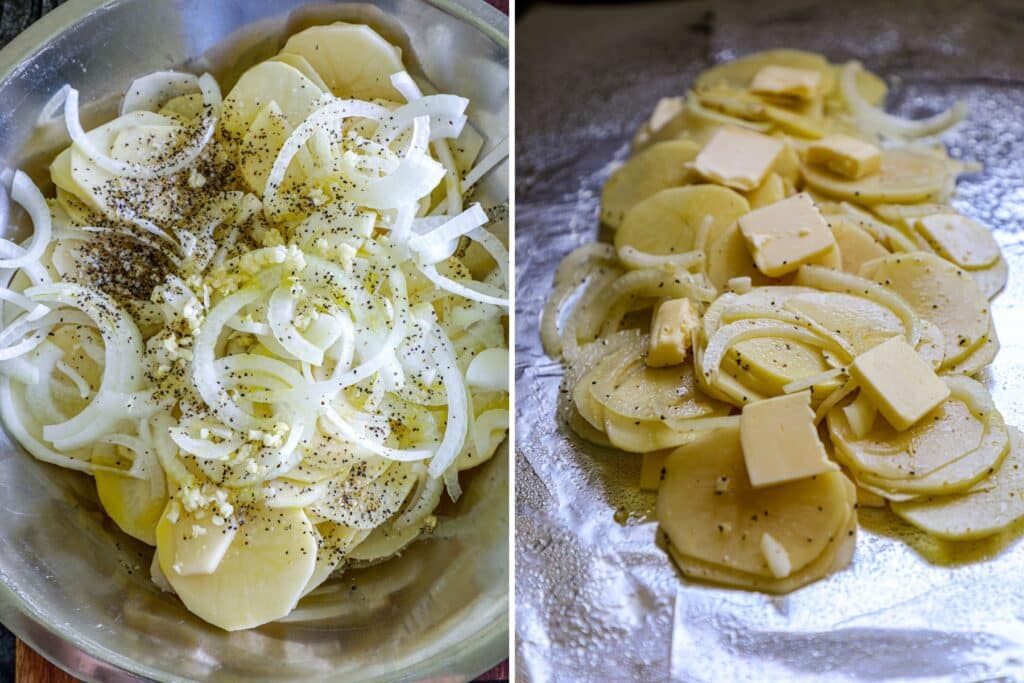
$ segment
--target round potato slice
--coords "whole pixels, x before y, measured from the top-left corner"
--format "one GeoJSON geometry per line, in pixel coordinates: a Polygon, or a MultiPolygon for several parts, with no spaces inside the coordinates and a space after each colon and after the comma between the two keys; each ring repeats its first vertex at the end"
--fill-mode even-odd
{"type": "Polygon", "coordinates": [[[611,446],[630,453],[646,453],[674,448],[691,442],[699,433],[691,430],[678,430],[660,421],[642,420],[626,417],[610,412],[605,412],[604,431],[611,446]]]}
{"type": "Polygon", "coordinates": [[[390,76],[404,70],[401,49],[391,44],[368,26],[338,22],[327,26],[314,26],[290,37],[281,52],[287,54],[296,54],[305,58],[337,97],[370,100],[378,98],[395,101],[404,101],[391,82],[390,76]]]}
{"type": "Polygon", "coordinates": [[[948,162],[932,154],[908,149],[883,149],[880,171],[857,180],[846,180],[812,166],[804,164],[801,169],[805,181],[808,187],[827,196],[864,204],[871,204],[884,202],[903,203],[920,202],[941,194],[951,174],[951,167],[948,162]]]}
{"type": "Polygon", "coordinates": [[[596,395],[595,399],[601,403],[606,410],[634,420],[676,420],[727,414],[731,407],[705,396],[697,387],[692,363],[687,362],[679,365],[661,368],[648,367],[641,357],[634,361],[630,369],[616,380],[610,393],[605,396],[596,395]]]}
{"type": "Polygon", "coordinates": [[[689,579],[719,584],[732,587],[776,594],[788,593],[833,574],[848,566],[854,554],[856,543],[857,518],[852,506],[845,524],[829,543],[825,551],[801,570],[781,579],[732,570],[722,566],[702,561],[682,554],[669,543],[669,553],[684,576],[689,579]]]}
{"type": "Polygon", "coordinates": [[[604,402],[609,398],[620,378],[632,369],[632,365],[643,350],[641,339],[637,340],[610,354],[596,364],[593,369],[583,375],[573,390],[573,396],[576,407],[581,417],[598,431],[604,428],[604,402]]]}
{"type": "Polygon", "coordinates": [[[866,351],[894,336],[903,335],[905,331],[902,321],[892,310],[866,298],[838,292],[811,292],[797,295],[787,300],[784,307],[813,321],[821,328],[845,340],[856,354],[866,351]]]}
{"type": "Polygon", "coordinates": [[[665,462],[666,475],[658,494],[657,519],[673,546],[682,554],[701,561],[764,577],[774,577],[762,552],[762,536],[769,533],[787,553],[791,573],[800,572],[824,552],[846,522],[850,511],[849,481],[838,471],[755,490],[749,481],[737,427],[719,429],[705,434],[674,451],[665,462]]]}
{"type": "Polygon", "coordinates": [[[749,205],[743,196],[729,189],[717,185],[701,184],[662,190],[633,206],[626,214],[615,235],[614,242],[617,250],[629,246],[643,252],[660,255],[677,254],[694,250],[697,234],[706,218],[710,216],[709,242],[749,211],[749,205]]]}
{"type": "Polygon", "coordinates": [[[894,254],[863,264],[860,275],[880,283],[900,294],[922,319],[930,321],[942,331],[945,342],[943,367],[950,367],[979,347],[987,333],[991,318],[988,300],[965,271],[934,254],[922,252],[907,254],[894,254]]]}
{"type": "Polygon", "coordinates": [[[293,128],[301,124],[316,107],[324,92],[294,67],[279,61],[265,61],[247,70],[224,99],[220,124],[222,129],[232,137],[240,140],[249,129],[259,113],[272,101],[276,103],[288,124],[293,128]]]}
{"type": "Polygon", "coordinates": [[[772,313],[779,313],[783,311],[785,302],[798,295],[817,292],[810,287],[784,286],[763,286],[754,288],[743,294],[726,293],[719,296],[707,309],[702,320],[705,338],[709,339],[721,326],[738,320],[756,317],[773,317],[772,313]]]}
{"type": "Polygon", "coordinates": [[[967,270],[983,269],[992,265],[1001,257],[1000,249],[989,228],[980,222],[958,214],[938,214],[919,218],[915,225],[916,230],[934,251],[947,260],[967,270]]]}
{"type": "Polygon", "coordinates": [[[630,159],[612,174],[603,187],[601,201],[601,220],[610,227],[618,228],[625,215],[634,205],[664,189],[685,185],[693,177],[687,166],[698,154],[700,147],[693,142],[686,140],[671,140],[652,145],[630,159]]]}
{"type": "Polygon", "coordinates": [[[890,479],[922,477],[977,449],[981,444],[985,428],[984,418],[974,414],[965,402],[952,396],[907,430],[897,431],[883,419],[876,419],[872,428],[863,438],[858,439],[854,436],[842,410],[830,410],[827,420],[837,457],[859,473],[873,473],[890,479]]]}
{"type": "Polygon", "coordinates": [[[385,522],[399,510],[415,484],[417,479],[409,462],[394,462],[381,474],[367,481],[361,475],[357,468],[329,482],[327,495],[308,509],[321,518],[359,529],[373,529],[385,522]]]}
{"type": "MultiPolygon", "coordinates": [[[[762,393],[773,395],[781,394],[783,386],[792,382],[824,373],[829,367],[820,350],[799,342],[771,337],[764,337],[740,342],[731,348],[723,362],[724,370],[731,361],[733,370],[746,372],[743,383],[749,384],[762,393]]],[[[818,395],[818,388],[813,392],[818,395]]]]}
{"type": "Polygon", "coordinates": [[[206,574],[181,575],[174,569],[179,533],[179,529],[164,516],[157,527],[157,555],[160,568],[178,595],[189,610],[209,623],[229,631],[251,628],[285,616],[295,607],[315,569],[318,548],[315,530],[302,509],[275,509],[249,508],[245,517],[226,552],[214,571],[206,574]]]}
{"type": "Polygon", "coordinates": [[[905,502],[892,503],[893,511],[908,522],[934,536],[949,540],[967,540],[980,538],[998,533],[1024,516],[1024,437],[1016,427],[1008,427],[1009,441],[1008,453],[1002,463],[987,481],[986,489],[950,496],[931,496],[905,502]]]}
{"type": "Polygon", "coordinates": [[[857,474],[863,482],[892,493],[916,496],[920,494],[945,495],[963,491],[973,490],[977,487],[987,488],[985,479],[1000,465],[1006,454],[1008,447],[1008,438],[1007,431],[1000,416],[996,415],[986,422],[986,429],[978,448],[949,464],[921,477],[891,479],[875,476],[865,472],[857,474]]]}
{"type": "Polygon", "coordinates": [[[985,296],[990,300],[996,296],[1006,285],[1008,278],[1009,270],[1008,265],[1004,258],[1000,256],[995,263],[987,268],[967,271],[971,277],[977,284],[985,296]]]}
{"type": "Polygon", "coordinates": [[[842,271],[856,275],[865,262],[888,255],[889,250],[865,230],[857,225],[852,217],[844,215],[831,215],[826,218],[839,247],[842,263],[842,271]]]}
{"type": "Polygon", "coordinates": [[[974,375],[993,362],[1000,348],[1000,344],[993,321],[990,321],[989,330],[983,343],[969,355],[943,371],[944,374],[955,375],[974,375]]]}
{"type": "MultiPolygon", "coordinates": [[[[98,496],[104,509],[122,531],[150,546],[156,546],[156,528],[167,502],[166,486],[155,487],[149,479],[139,479],[104,470],[96,470],[94,475],[98,496]]],[[[92,460],[94,464],[117,467],[124,463],[118,457],[113,447],[105,447],[95,449],[92,460]]]]}
{"type": "Polygon", "coordinates": [[[781,175],[771,171],[759,187],[745,194],[751,209],[756,209],[773,204],[786,198],[787,197],[785,182],[781,175]]]}

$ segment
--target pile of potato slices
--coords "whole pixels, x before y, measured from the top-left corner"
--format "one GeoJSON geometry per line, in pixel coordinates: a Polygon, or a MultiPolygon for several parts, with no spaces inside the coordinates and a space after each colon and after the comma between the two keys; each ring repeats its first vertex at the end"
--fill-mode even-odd
{"type": "MultiPolygon", "coordinates": [[[[707,69],[684,96],[662,99],[634,137],[631,156],[607,179],[601,198],[601,223],[612,231],[612,241],[586,244],[565,257],[557,270],[540,329],[545,350],[566,364],[559,415],[579,437],[593,444],[644,455],[640,487],[659,491],[658,517],[667,549],[686,577],[768,592],[785,593],[846,567],[854,551],[858,506],[889,507],[907,522],[943,540],[968,540],[998,533],[1023,516],[1020,433],[1005,424],[978,375],[994,358],[1000,346],[988,302],[1006,285],[1008,267],[988,227],[950,206],[958,175],[980,171],[979,165],[950,158],[936,136],[966,117],[963,103],[916,122],[884,113],[885,82],[856,63],[832,64],[819,54],[778,49],[752,55],[707,69]],[[827,456],[816,473],[751,484],[751,459],[774,457],[762,448],[744,449],[741,433],[754,419],[750,405],[803,393],[808,404],[789,415],[796,424],[810,423],[827,456]]],[[[792,455],[780,449],[775,455],[781,469],[792,455]]]]}

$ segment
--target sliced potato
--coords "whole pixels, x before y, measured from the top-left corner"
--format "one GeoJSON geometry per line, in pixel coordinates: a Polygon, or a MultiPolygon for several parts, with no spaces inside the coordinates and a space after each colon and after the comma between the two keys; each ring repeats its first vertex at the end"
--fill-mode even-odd
{"type": "Polygon", "coordinates": [[[749,205],[742,195],[722,186],[702,184],[662,190],[633,206],[626,214],[615,235],[614,242],[617,249],[630,246],[640,251],[660,255],[678,254],[693,250],[698,232],[706,219],[710,216],[710,242],[750,209],[749,205]]]}
{"type": "Polygon", "coordinates": [[[988,299],[994,298],[1005,286],[1008,280],[1009,270],[1008,264],[1004,258],[1001,256],[996,262],[987,268],[967,271],[977,284],[981,290],[988,299]]]}
{"type": "MultiPolygon", "coordinates": [[[[106,512],[122,531],[150,546],[156,546],[156,528],[167,502],[167,492],[161,471],[157,485],[149,479],[138,479],[105,470],[96,470],[94,475],[98,496],[106,512]]],[[[116,467],[123,463],[114,450],[118,447],[105,447],[95,449],[92,460],[94,464],[116,467]]]]}
{"type": "Polygon", "coordinates": [[[358,545],[370,534],[370,530],[355,529],[331,522],[323,522],[316,526],[319,539],[315,569],[303,591],[304,596],[325,582],[344,560],[352,548],[358,545]]]}
{"type": "Polygon", "coordinates": [[[943,367],[950,367],[973,352],[982,342],[989,328],[990,316],[988,300],[965,271],[934,254],[918,252],[909,254],[894,254],[864,264],[859,275],[885,285],[902,296],[921,318],[934,323],[943,333],[945,344],[943,367]]]}
{"type": "Polygon", "coordinates": [[[687,140],[671,140],[652,145],[630,159],[612,174],[603,187],[601,199],[601,220],[610,227],[617,228],[626,214],[634,205],[664,189],[685,185],[695,177],[687,166],[696,156],[700,149],[699,145],[687,140]]]}
{"type": "Polygon", "coordinates": [[[816,323],[820,328],[845,340],[856,354],[866,351],[894,336],[905,334],[903,324],[893,311],[867,298],[838,292],[813,292],[800,294],[788,299],[784,305],[786,309],[797,313],[816,323]]]}
{"type": "Polygon", "coordinates": [[[777,173],[771,172],[758,188],[746,193],[746,197],[752,210],[773,204],[786,198],[786,189],[784,179],[777,173]]]}
{"type": "Polygon", "coordinates": [[[670,542],[668,551],[684,576],[689,579],[709,582],[742,589],[753,590],[776,594],[785,594],[824,578],[845,568],[851,562],[856,546],[857,517],[855,511],[851,509],[844,524],[830,540],[827,549],[801,570],[781,579],[738,571],[683,555],[670,542]]]}
{"type": "Polygon", "coordinates": [[[662,368],[648,367],[642,359],[637,359],[628,371],[618,377],[612,390],[606,397],[594,396],[606,410],[630,418],[644,420],[676,420],[715,415],[723,415],[729,412],[729,407],[705,396],[697,387],[692,364],[688,363],[662,368]]]}
{"type": "Polygon", "coordinates": [[[315,26],[291,36],[282,50],[282,54],[294,54],[305,58],[337,97],[370,100],[377,98],[395,101],[405,101],[391,83],[390,76],[404,70],[401,49],[391,44],[368,26],[338,22],[327,26],[315,26]]]}
{"type": "Polygon", "coordinates": [[[831,197],[866,204],[887,202],[900,203],[911,203],[925,201],[942,193],[953,171],[946,161],[928,153],[904,148],[883,150],[880,171],[857,180],[846,180],[806,164],[801,167],[802,175],[809,188],[831,197]]]}
{"type": "Polygon", "coordinates": [[[986,483],[991,485],[984,490],[974,491],[952,496],[932,496],[892,504],[893,511],[910,523],[936,537],[951,540],[966,540],[980,538],[998,533],[1024,516],[1024,436],[1016,427],[1009,427],[1009,444],[1007,456],[986,483]]]}
{"type": "Polygon", "coordinates": [[[324,92],[295,68],[279,61],[267,61],[259,64],[246,71],[224,99],[220,124],[223,130],[236,140],[245,135],[260,112],[271,102],[276,102],[281,112],[291,127],[299,126],[316,107],[324,92]]]}
{"type": "Polygon", "coordinates": [[[316,532],[302,509],[285,509],[269,510],[253,507],[248,509],[247,514],[222,559],[212,573],[183,576],[174,568],[179,538],[177,527],[164,514],[157,528],[157,555],[160,567],[170,584],[189,610],[209,623],[229,631],[251,628],[285,616],[295,607],[315,569],[317,553],[316,532]]]}
{"type": "Polygon", "coordinates": [[[1000,348],[1000,344],[993,321],[990,321],[990,327],[983,342],[970,354],[953,365],[944,369],[944,374],[974,375],[993,362],[1000,348]]]}
{"type": "Polygon", "coordinates": [[[763,577],[774,577],[761,550],[762,535],[768,533],[786,550],[792,574],[797,573],[810,564],[825,551],[847,521],[851,505],[852,488],[844,475],[837,471],[761,489],[752,489],[748,477],[737,426],[704,434],[673,452],[666,461],[666,476],[659,491],[657,513],[659,522],[672,544],[681,554],[705,562],[763,577]]]}
{"type": "Polygon", "coordinates": [[[623,416],[610,412],[605,412],[603,429],[610,445],[620,450],[632,453],[645,453],[675,448],[690,442],[696,437],[697,432],[678,430],[663,422],[652,420],[641,420],[623,416]]]}
{"type": "MultiPolygon", "coordinates": [[[[276,102],[271,100],[257,115],[249,129],[242,139],[239,150],[241,159],[240,170],[247,185],[258,196],[263,196],[266,182],[280,150],[292,132],[292,127],[276,102]]],[[[304,160],[308,160],[309,153],[305,147],[298,152],[286,171],[283,189],[290,189],[301,182],[303,175],[301,169],[304,160]]]]}
{"type": "Polygon", "coordinates": [[[919,218],[915,224],[916,230],[937,254],[966,270],[977,270],[992,266],[1001,256],[1000,249],[989,228],[978,221],[956,214],[939,214],[919,218]]]}
{"type": "Polygon", "coordinates": [[[838,457],[854,471],[872,473],[891,479],[922,477],[977,449],[981,444],[985,428],[984,418],[974,414],[963,400],[951,397],[907,430],[897,431],[883,419],[878,419],[865,437],[859,439],[854,436],[844,413],[835,409],[828,414],[828,425],[838,457]]]}
{"type": "Polygon", "coordinates": [[[399,510],[415,484],[416,477],[409,462],[394,462],[380,475],[367,482],[360,477],[357,470],[330,481],[327,495],[311,507],[311,511],[321,518],[359,529],[373,529],[387,521],[399,510]]]}
{"type": "Polygon", "coordinates": [[[839,247],[842,261],[842,271],[856,275],[865,262],[888,255],[889,251],[886,247],[865,230],[857,225],[854,220],[844,215],[830,215],[827,221],[839,247]]]}
{"type": "Polygon", "coordinates": [[[652,491],[656,491],[659,487],[665,472],[664,463],[671,451],[654,451],[643,453],[639,485],[641,490],[652,491]]]}

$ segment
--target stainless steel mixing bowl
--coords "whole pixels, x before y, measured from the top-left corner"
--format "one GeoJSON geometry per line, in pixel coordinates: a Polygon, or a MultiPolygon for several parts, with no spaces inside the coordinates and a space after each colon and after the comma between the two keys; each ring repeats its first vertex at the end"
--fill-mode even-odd
{"type": "MultiPolygon", "coordinates": [[[[446,509],[435,538],[412,546],[402,557],[374,568],[352,571],[314,600],[306,599],[289,619],[247,632],[227,633],[207,625],[188,613],[176,598],[160,592],[148,579],[152,551],[124,535],[101,513],[90,478],[36,462],[5,435],[0,435],[0,621],[48,658],[80,678],[95,681],[156,680],[251,681],[469,679],[507,655],[508,617],[508,449],[464,481],[465,497],[446,509]]],[[[312,24],[344,19],[367,22],[418,58],[417,68],[442,90],[471,98],[470,119],[494,146],[508,134],[508,63],[507,18],[479,0],[379,0],[367,4],[311,3],[300,0],[73,0],[40,20],[0,52],[0,167],[22,167],[44,182],[45,163],[65,140],[60,125],[36,126],[41,105],[64,83],[72,83],[88,102],[87,124],[112,115],[120,93],[135,75],[173,66],[212,71],[227,88],[244,68],[275,53],[290,33],[312,24]]],[[[478,189],[485,204],[508,201],[507,176],[499,170],[478,189]]]]}

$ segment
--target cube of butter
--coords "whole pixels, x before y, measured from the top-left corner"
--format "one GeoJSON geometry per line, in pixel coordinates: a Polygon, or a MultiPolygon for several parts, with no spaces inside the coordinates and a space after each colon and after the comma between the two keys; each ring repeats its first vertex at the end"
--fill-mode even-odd
{"type": "Polygon", "coordinates": [[[834,134],[813,142],[807,147],[807,162],[812,165],[821,167],[837,175],[854,180],[879,171],[881,163],[881,154],[879,148],[872,144],[846,135],[834,134]]]}
{"type": "Polygon", "coordinates": [[[801,193],[765,207],[750,212],[738,219],[740,231],[758,270],[770,277],[778,277],[797,270],[802,265],[812,261],[834,248],[836,244],[835,237],[809,195],[805,193],[801,193]]]}
{"type": "Polygon", "coordinates": [[[713,182],[746,192],[753,190],[761,185],[783,149],[783,143],[777,139],[739,127],[727,126],[719,129],[703,147],[694,162],[694,168],[703,176],[713,182]]]}
{"type": "Polygon", "coordinates": [[[686,298],[664,300],[657,306],[653,315],[646,364],[651,367],[664,367],[681,364],[686,360],[687,350],[691,343],[692,333],[700,327],[700,315],[691,301],[686,298]]]}
{"type": "Polygon", "coordinates": [[[758,94],[787,97],[793,97],[804,100],[808,100],[818,95],[822,84],[822,74],[815,70],[773,65],[769,65],[760,69],[754,77],[750,86],[751,91],[758,94]]]}
{"type": "Polygon", "coordinates": [[[764,487],[838,470],[837,466],[829,460],[818,434],[810,404],[810,390],[745,404],[740,421],[741,445],[751,486],[757,488],[764,487]]]}
{"type": "Polygon", "coordinates": [[[850,374],[861,390],[874,404],[883,417],[897,430],[907,429],[944,401],[950,394],[949,386],[935,374],[931,366],[901,337],[896,336],[857,356],[850,366],[850,374]]]}

